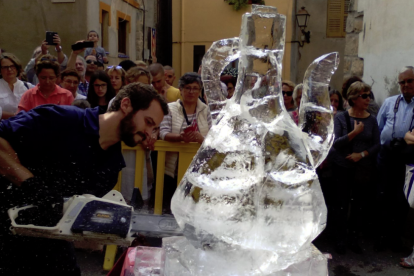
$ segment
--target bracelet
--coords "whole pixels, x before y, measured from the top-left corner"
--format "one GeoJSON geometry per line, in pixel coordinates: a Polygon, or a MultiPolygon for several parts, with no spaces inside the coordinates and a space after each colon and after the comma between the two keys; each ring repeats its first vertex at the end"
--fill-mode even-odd
{"type": "Polygon", "coordinates": [[[62,46],[57,47],[56,45],[55,50],[57,52],[61,52],[62,50],[62,46]]]}
{"type": "Polygon", "coordinates": [[[362,157],[363,159],[365,157],[365,153],[363,152],[360,153],[362,157]]]}

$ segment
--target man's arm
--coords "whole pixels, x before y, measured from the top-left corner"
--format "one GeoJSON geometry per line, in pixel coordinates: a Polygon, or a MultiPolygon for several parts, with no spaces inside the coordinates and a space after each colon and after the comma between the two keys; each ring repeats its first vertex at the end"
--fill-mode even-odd
{"type": "Polygon", "coordinates": [[[65,58],[65,57],[62,50],[61,49],[61,40],[58,34],[55,34],[53,38],[53,42],[56,43],[55,49],[57,53],[58,63],[61,64],[64,62],[65,58]]]}
{"type": "MultiPolygon", "coordinates": [[[[78,55],[86,49],[79,49],[81,50],[72,51],[70,56],[68,60],[67,67],[67,69],[76,69],[76,60],[78,55]]],[[[83,40],[82,41],[78,41],[74,44],[81,42],[83,42],[83,40]]]]}
{"type": "Polygon", "coordinates": [[[16,153],[7,140],[0,137],[0,174],[11,182],[19,186],[20,186],[22,182],[29,178],[33,177],[33,175],[28,169],[21,165],[20,161],[16,153]]]}

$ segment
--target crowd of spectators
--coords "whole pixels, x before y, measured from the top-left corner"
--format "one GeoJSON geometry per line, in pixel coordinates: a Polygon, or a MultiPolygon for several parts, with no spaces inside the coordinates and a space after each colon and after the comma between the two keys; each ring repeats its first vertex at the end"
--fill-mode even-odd
{"type": "MultiPolygon", "coordinates": [[[[375,101],[371,87],[358,77],[354,76],[344,81],[341,94],[337,89],[329,91],[334,121],[335,141],[327,159],[317,170],[328,207],[328,221],[338,254],[345,254],[348,248],[357,253],[362,253],[359,241],[365,229],[370,226],[378,228],[375,246],[377,251],[389,247],[398,252],[402,246],[401,236],[409,207],[403,193],[405,166],[409,159],[399,144],[414,144],[413,122],[414,102],[414,67],[404,67],[398,74],[400,94],[387,98],[380,108],[375,101]],[[373,206],[378,206],[381,212],[374,212],[373,206]]],[[[148,201],[153,193],[154,173],[150,153],[157,139],[173,142],[191,142],[202,143],[212,125],[212,120],[200,75],[196,73],[186,73],[179,78],[177,89],[173,85],[176,78],[174,68],[156,63],[149,65],[142,61],[125,60],[117,65],[107,65],[109,61],[105,49],[99,46],[99,34],[91,30],[86,38],[94,43],[94,47],[72,51],[69,58],[63,53],[59,35],[54,36],[55,46],[49,46],[45,40],[34,51],[32,57],[24,69],[19,59],[11,53],[3,52],[0,57],[1,70],[0,87],[0,119],[8,119],[21,111],[26,112],[40,105],[48,104],[63,105],[75,105],[81,108],[98,107],[100,115],[110,110],[114,98],[125,85],[132,83],[151,84],[168,104],[169,112],[164,118],[158,131],[151,136],[145,144],[146,158],[143,199],[148,201]],[[52,47],[56,52],[56,57],[48,52],[52,47]]],[[[284,79],[280,90],[285,108],[295,123],[299,124],[300,103],[305,87],[284,79]]],[[[177,183],[177,153],[168,153],[166,157],[163,206],[169,205],[177,183]]],[[[234,95],[236,87],[236,77],[224,74],[221,78],[223,94],[229,99],[234,95]]],[[[135,156],[124,152],[128,170],[132,173],[135,167],[135,156]]],[[[414,260],[405,258],[400,265],[414,268],[414,260]]],[[[126,187],[122,194],[129,200],[133,186],[126,187]]],[[[134,179],[128,176],[124,179],[134,179]]]]}

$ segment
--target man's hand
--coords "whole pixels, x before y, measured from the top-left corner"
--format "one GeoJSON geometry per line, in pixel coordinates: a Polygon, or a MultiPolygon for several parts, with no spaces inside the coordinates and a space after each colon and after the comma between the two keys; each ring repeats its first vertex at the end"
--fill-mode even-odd
{"type": "Polygon", "coordinates": [[[353,162],[357,162],[361,160],[362,159],[362,155],[359,153],[351,153],[353,154],[349,154],[346,158],[348,160],[353,162]]]}
{"type": "MultiPolygon", "coordinates": [[[[76,55],[78,55],[84,51],[86,49],[84,48],[83,48],[79,50],[74,51],[76,50],[72,50],[72,53],[76,55]]],[[[75,44],[80,43],[85,41],[83,40],[79,40],[81,41],[76,41],[75,44]]]]}
{"type": "Polygon", "coordinates": [[[181,133],[180,136],[185,143],[193,142],[197,142],[201,144],[204,140],[204,138],[201,134],[200,132],[196,131],[190,131],[186,133],[184,132],[181,133]]]}
{"type": "Polygon", "coordinates": [[[55,34],[53,37],[53,43],[57,44],[55,46],[55,48],[57,52],[61,50],[57,50],[60,48],[61,44],[61,40],[58,34],[55,34]]]}
{"type": "Polygon", "coordinates": [[[154,133],[150,136],[147,136],[146,140],[142,142],[142,147],[147,150],[154,150],[154,145],[157,140],[158,135],[158,131],[154,133]]]}
{"type": "Polygon", "coordinates": [[[409,130],[405,135],[404,140],[406,141],[407,145],[413,145],[414,143],[414,129],[410,132],[409,130]]]}

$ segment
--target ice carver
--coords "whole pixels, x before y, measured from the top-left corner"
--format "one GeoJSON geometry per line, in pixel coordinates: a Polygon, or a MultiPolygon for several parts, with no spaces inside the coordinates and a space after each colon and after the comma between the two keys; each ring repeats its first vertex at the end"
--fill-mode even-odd
{"type": "Polygon", "coordinates": [[[168,113],[168,106],[153,88],[148,85],[138,84],[130,84],[123,88],[116,97],[108,113],[98,115],[98,108],[82,109],[72,106],[42,105],[27,112],[21,112],[14,117],[0,122],[0,179],[0,275],[28,275],[34,273],[38,275],[80,275],[71,243],[64,241],[30,237],[12,236],[9,232],[10,222],[7,216],[7,210],[17,205],[32,204],[38,206],[37,212],[27,219],[37,218],[34,223],[46,226],[54,226],[61,218],[63,197],[86,193],[101,197],[113,188],[116,183],[119,171],[125,166],[121,151],[121,141],[130,146],[134,146],[144,141],[161,122],[164,115],[168,113]]]}

